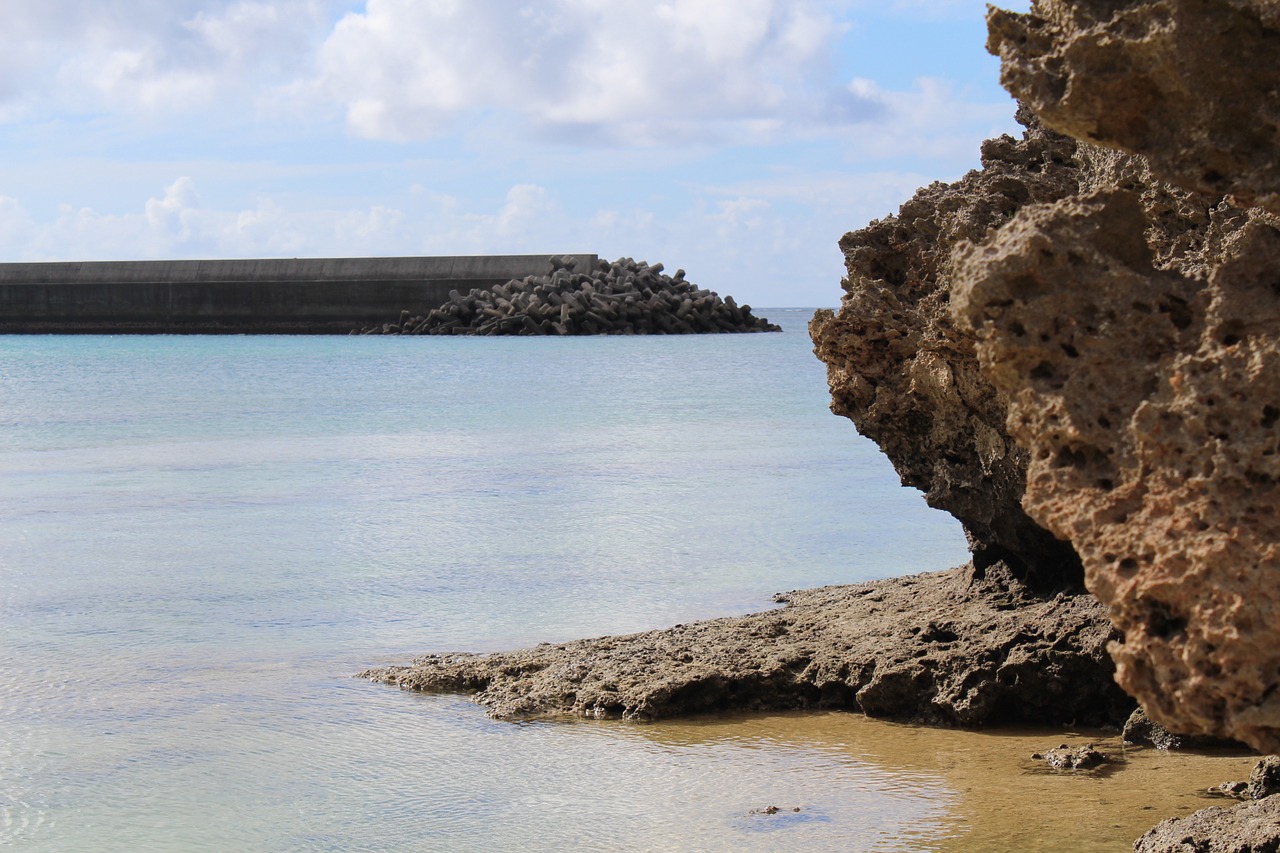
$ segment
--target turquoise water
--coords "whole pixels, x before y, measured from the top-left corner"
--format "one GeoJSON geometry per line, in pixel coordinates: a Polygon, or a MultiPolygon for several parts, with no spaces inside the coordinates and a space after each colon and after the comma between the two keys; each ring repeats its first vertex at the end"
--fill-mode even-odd
{"type": "Polygon", "coordinates": [[[760,311],[785,328],[784,334],[645,338],[514,339],[217,337],[0,337],[0,843],[18,850],[794,849],[916,849],[950,796],[935,778],[885,775],[884,769],[755,729],[690,740],[681,728],[612,723],[497,724],[463,698],[412,695],[350,678],[354,672],[428,651],[492,649],[647,628],[764,608],[775,591],[949,567],[966,558],[959,527],[899,484],[887,461],[845,421],[828,413],[824,375],[803,331],[809,311],[760,311]],[[799,817],[762,824],[747,815],[762,796],[817,804],[799,817]]]}

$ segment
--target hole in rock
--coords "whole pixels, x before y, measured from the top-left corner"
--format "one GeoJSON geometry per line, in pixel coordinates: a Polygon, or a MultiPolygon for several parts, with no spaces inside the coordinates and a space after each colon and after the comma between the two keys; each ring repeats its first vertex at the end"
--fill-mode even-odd
{"type": "Polygon", "coordinates": [[[1167,605],[1161,602],[1152,602],[1149,606],[1147,625],[1148,632],[1151,636],[1161,639],[1169,640],[1181,635],[1185,635],[1187,620],[1175,612],[1167,605]]]}
{"type": "Polygon", "coordinates": [[[1065,344],[1061,344],[1061,348],[1067,356],[1074,359],[1079,357],[1079,352],[1073,345],[1064,343],[1065,344]]]}
{"type": "Polygon", "coordinates": [[[1025,300],[1037,294],[1041,288],[1034,277],[1027,275],[1021,275],[1013,278],[1009,283],[1009,293],[1015,299],[1026,301],[1025,300]]]}
{"type": "Polygon", "coordinates": [[[1280,409],[1270,405],[1264,405],[1262,412],[1261,426],[1264,428],[1272,428],[1280,418],[1280,409]]]}
{"type": "Polygon", "coordinates": [[[1126,557],[1119,562],[1118,569],[1123,576],[1132,576],[1138,569],[1138,563],[1133,557],[1126,557]]]}
{"type": "Polygon", "coordinates": [[[1055,379],[1055,372],[1053,366],[1047,362],[1042,361],[1032,369],[1029,375],[1032,380],[1051,381],[1055,379]]]}
{"type": "Polygon", "coordinates": [[[1078,447],[1064,447],[1058,450],[1054,460],[1055,467],[1064,468],[1071,468],[1081,472],[1091,468],[1103,480],[1107,474],[1113,474],[1114,470],[1106,453],[1093,446],[1083,445],[1078,447]]]}
{"type": "Polygon", "coordinates": [[[1159,309],[1162,313],[1168,314],[1171,322],[1179,330],[1186,330],[1192,324],[1192,314],[1187,302],[1177,296],[1169,296],[1167,302],[1160,304],[1159,309]]]}

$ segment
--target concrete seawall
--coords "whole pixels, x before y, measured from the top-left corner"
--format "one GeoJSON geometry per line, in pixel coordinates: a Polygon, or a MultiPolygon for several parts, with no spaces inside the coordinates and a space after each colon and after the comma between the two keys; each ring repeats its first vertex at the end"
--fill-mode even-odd
{"type": "MultiPolygon", "coordinates": [[[[551,270],[550,255],[497,256],[25,263],[0,264],[0,334],[76,333],[182,333],[345,334],[359,326],[396,320],[403,309],[422,314],[449,301],[449,291],[489,287],[526,276],[547,274],[551,270]]],[[[590,273],[599,258],[592,254],[572,254],[574,272],[590,273]]]]}

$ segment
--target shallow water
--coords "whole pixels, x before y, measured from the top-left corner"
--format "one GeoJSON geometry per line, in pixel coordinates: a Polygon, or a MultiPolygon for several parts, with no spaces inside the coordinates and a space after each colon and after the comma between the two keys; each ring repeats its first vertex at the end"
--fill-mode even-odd
{"type": "MultiPolygon", "coordinates": [[[[414,695],[351,679],[352,672],[431,650],[483,650],[645,628],[768,607],[773,591],[944,568],[965,559],[959,528],[902,487],[879,452],[826,410],[825,380],[803,333],[808,312],[762,312],[788,329],[783,335],[548,340],[222,337],[0,337],[0,844],[26,851],[120,850],[791,849],[934,850],[992,824],[961,776],[895,749],[925,735],[836,715],[666,725],[493,723],[466,699],[414,695]],[[748,812],[777,799],[804,807],[766,820],[748,812]]],[[[934,758],[970,747],[937,745],[934,758]]]]}

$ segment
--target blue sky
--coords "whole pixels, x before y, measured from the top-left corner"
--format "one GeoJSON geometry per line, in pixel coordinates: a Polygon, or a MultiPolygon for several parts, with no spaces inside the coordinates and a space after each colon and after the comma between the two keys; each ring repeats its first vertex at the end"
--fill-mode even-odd
{"type": "Polygon", "coordinates": [[[985,53],[984,3],[967,0],[470,0],[15,0],[6,10],[0,57],[0,260],[34,260],[593,252],[610,259],[623,255],[687,269],[690,280],[758,306],[835,305],[843,268],[836,242],[843,233],[894,211],[920,184],[957,177],[977,165],[979,141],[1002,132],[1017,133],[1011,99],[997,86],[998,62],[985,53]]]}

